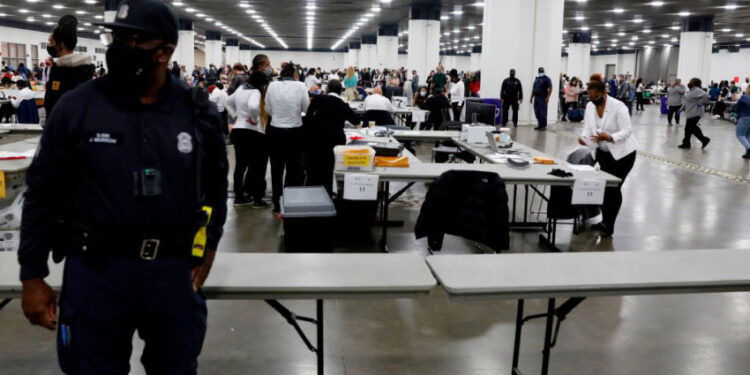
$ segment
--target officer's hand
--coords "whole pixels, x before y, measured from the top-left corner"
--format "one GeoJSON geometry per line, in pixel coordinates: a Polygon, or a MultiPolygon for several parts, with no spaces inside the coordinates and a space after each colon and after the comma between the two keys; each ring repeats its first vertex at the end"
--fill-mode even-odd
{"type": "Polygon", "coordinates": [[[533,97],[532,97],[529,102],[531,104],[533,104],[533,97]]]}
{"type": "Polygon", "coordinates": [[[578,143],[582,146],[587,146],[586,141],[585,142],[584,138],[580,137],[578,139],[578,143]]]}
{"type": "Polygon", "coordinates": [[[204,256],[202,265],[196,267],[191,270],[191,277],[193,285],[193,288],[195,292],[202,288],[209,274],[216,254],[216,250],[207,250],[204,256]]]}
{"type": "Polygon", "coordinates": [[[41,277],[27,280],[22,282],[22,309],[25,315],[32,325],[39,325],[54,331],[56,327],[56,294],[48,284],[41,277]]]}
{"type": "Polygon", "coordinates": [[[524,100],[518,100],[518,104],[521,105],[522,105],[523,101],[524,100]]]}
{"type": "Polygon", "coordinates": [[[548,103],[549,101],[549,97],[545,98],[545,103],[548,103]]]}
{"type": "Polygon", "coordinates": [[[257,123],[250,118],[249,118],[245,121],[248,123],[254,126],[257,126],[257,123]]]}

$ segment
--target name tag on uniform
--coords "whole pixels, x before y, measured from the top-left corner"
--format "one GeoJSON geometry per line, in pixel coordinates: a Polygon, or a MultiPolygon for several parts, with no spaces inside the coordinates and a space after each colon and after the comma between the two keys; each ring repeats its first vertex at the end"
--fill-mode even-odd
{"type": "Polygon", "coordinates": [[[87,132],[87,142],[91,144],[112,145],[120,145],[122,141],[121,134],[117,133],[101,132],[87,132]]]}
{"type": "Polygon", "coordinates": [[[52,90],[55,91],[59,91],[60,89],[60,81],[53,81],[51,87],[52,90]]]}

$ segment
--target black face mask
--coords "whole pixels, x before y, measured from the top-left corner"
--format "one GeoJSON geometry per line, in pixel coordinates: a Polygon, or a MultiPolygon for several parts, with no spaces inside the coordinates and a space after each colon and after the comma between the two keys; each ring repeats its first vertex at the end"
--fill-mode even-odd
{"type": "Polygon", "coordinates": [[[148,50],[140,49],[121,43],[114,42],[107,50],[106,55],[106,59],[109,70],[109,76],[123,88],[137,95],[141,95],[145,93],[148,85],[148,78],[152,71],[158,64],[154,59],[154,55],[160,47],[148,50]]]}
{"type": "Polygon", "coordinates": [[[58,56],[58,52],[56,47],[52,45],[48,45],[47,47],[47,51],[48,55],[54,58],[57,58],[58,56]]]}
{"type": "Polygon", "coordinates": [[[599,106],[603,103],[605,99],[604,100],[604,95],[603,95],[598,98],[594,99],[590,99],[590,100],[595,106],[599,106]]]}

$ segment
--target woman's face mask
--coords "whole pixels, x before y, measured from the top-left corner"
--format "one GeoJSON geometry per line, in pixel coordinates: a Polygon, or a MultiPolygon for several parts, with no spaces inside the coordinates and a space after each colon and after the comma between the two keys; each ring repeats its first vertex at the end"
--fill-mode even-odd
{"type": "Polygon", "coordinates": [[[425,97],[427,95],[426,91],[421,91],[420,94],[421,97],[425,97]]]}

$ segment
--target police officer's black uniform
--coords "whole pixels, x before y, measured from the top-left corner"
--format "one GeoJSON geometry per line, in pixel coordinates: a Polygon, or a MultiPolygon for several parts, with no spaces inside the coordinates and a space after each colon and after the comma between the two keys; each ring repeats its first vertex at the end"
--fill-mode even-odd
{"type": "Polygon", "coordinates": [[[518,117],[519,103],[523,98],[522,83],[514,76],[505,79],[502,84],[501,89],[501,98],[503,102],[502,123],[504,127],[508,123],[509,111],[512,107],[513,110],[513,115],[512,120],[515,128],[518,124],[518,117]]]}
{"type": "MultiPolygon", "coordinates": [[[[206,307],[203,297],[193,291],[189,270],[201,259],[193,250],[195,234],[208,218],[201,213],[203,206],[212,207],[205,249],[217,249],[226,215],[227,179],[228,165],[220,117],[214,105],[200,99],[180,80],[166,73],[166,82],[154,104],[145,105],[108,76],[84,84],[62,97],[50,116],[36,156],[28,172],[19,254],[22,281],[48,276],[47,258],[52,246],[56,261],[63,255],[67,257],[58,318],[58,351],[61,368],[68,374],[128,374],[132,337],[136,330],[146,343],[141,360],[149,374],[195,374],[206,327],[206,307]]],[[[118,11],[118,21],[156,20],[152,12],[167,12],[166,22],[170,28],[174,14],[159,0],[125,0],[118,11]]],[[[174,18],[174,40],[164,39],[176,43],[177,22],[174,18]]]]}

